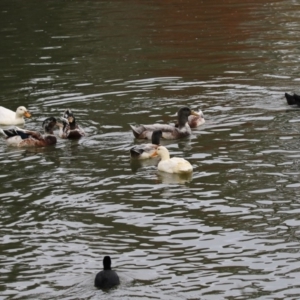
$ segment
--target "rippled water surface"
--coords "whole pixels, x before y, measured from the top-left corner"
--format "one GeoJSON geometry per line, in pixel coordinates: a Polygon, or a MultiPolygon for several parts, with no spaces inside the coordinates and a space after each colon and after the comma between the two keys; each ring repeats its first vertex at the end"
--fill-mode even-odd
{"type": "Polygon", "coordinates": [[[0,8],[0,65],[1,105],[14,110],[18,105],[25,105],[34,116],[26,122],[25,128],[40,130],[42,121],[49,116],[61,116],[65,108],[72,109],[88,136],[76,141],[58,139],[57,146],[37,149],[11,149],[0,139],[0,201],[1,264],[0,299],[265,299],[299,299],[300,241],[300,182],[300,110],[286,105],[284,93],[299,92],[299,4],[295,1],[179,1],[1,1],[0,8]],[[129,124],[173,123],[178,109],[184,105],[203,110],[207,122],[195,130],[189,139],[162,142],[173,156],[185,157],[193,164],[194,172],[189,178],[157,172],[157,159],[140,162],[129,160],[129,149],[142,141],[134,140],[129,124]],[[109,254],[121,280],[120,286],[107,292],[93,288],[94,275],[102,268],[102,258],[109,254]]]}

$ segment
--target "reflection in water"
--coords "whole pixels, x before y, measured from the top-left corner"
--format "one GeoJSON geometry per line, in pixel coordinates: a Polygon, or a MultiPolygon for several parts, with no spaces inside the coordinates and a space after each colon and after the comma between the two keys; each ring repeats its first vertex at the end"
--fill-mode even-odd
{"type": "Polygon", "coordinates": [[[192,179],[192,173],[182,174],[172,174],[158,171],[158,179],[163,183],[168,184],[172,184],[176,183],[183,184],[190,182],[192,179]]]}
{"type": "Polygon", "coordinates": [[[59,139],[54,148],[11,149],[0,139],[1,216],[1,295],[9,299],[169,299],[294,299],[298,298],[299,241],[299,110],[287,106],[283,92],[299,93],[299,62],[297,33],[299,26],[296,2],[255,0],[250,3],[233,0],[200,1],[98,2],[70,2],[55,1],[18,3],[18,10],[13,2],[4,0],[0,21],[1,48],[0,52],[2,105],[11,109],[24,104],[32,113],[32,118],[26,122],[25,129],[37,130],[47,116],[60,116],[67,107],[74,111],[87,136],[77,141],[59,139]],[[140,142],[134,140],[129,124],[174,123],[176,111],[183,106],[202,108],[207,123],[194,130],[190,139],[160,142],[170,150],[171,156],[183,157],[192,163],[194,170],[191,178],[157,172],[158,158],[141,161],[130,160],[129,149],[140,142]],[[93,279],[101,267],[104,255],[111,255],[122,285],[107,293],[93,288],[93,279]]]}
{"type": "Polygon", "coordinates": [[[143,169],[151,167],[153,167],[157,168],[157,165],[159,161],[159,159],[158,157],[154,157],[154,158],[142,160],[136,159],[130,159],[130,162],[131,168],[133,172],[137,172],[139,169],[143,169]]]}

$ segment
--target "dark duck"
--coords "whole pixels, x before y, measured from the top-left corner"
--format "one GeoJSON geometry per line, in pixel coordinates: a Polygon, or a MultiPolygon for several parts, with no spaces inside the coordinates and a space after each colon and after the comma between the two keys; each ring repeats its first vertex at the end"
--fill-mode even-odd
{"type": "Polygon", "coordinates": [[[110,256],[105,256],[103,260],[103,270],[98,273],[95,278],[94,282],[94,286],[98,288],[104,289],[108,289],[113,287],[119,285],[120,283],[119,277],[115,271],[111,269],[111,260],[110,256]]]}

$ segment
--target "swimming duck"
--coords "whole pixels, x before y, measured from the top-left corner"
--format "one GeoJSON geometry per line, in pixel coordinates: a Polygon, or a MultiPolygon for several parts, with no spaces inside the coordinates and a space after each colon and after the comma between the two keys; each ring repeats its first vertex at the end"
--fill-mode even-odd
{"type": "Polygon", "coordinates": [[[203,110],[198,110],[198,112],[196,112],[198,115],[199,116],[195,115],[190,115],[188,118],[188,123],[191,128],[196,128],[201,125],[205,123],[204,115],[202,111],[203,110]]]}
{"type": "MultiPolygon", "coordinates": [[[[190,115],[188,118],[188,123],[191,128],[196,128],[205,123],[204,115],[202,111],[203,110],[198,110],[198,112],[194,112],[198,115],[190,115]]],[[[175,126],[178,127],[178,124],[177,121],[175,126]]]]}
{"type": "Polygon", "coordinates": [[[157,130],[152,132],[152,143],[150,143],[138,145],[135,146],[130,149],[130,154],[131,158],[144,159],[151,158],[153,154],[159,145],[160,141],[160,139],[162,136],[162,132],[161,130],[157,130]]]}
{"type": "Polygon", "coordinates": [[[61,117],[63,118],[58,118],[58,123],[57,123],[60,129],[59,132],[59,136],[64,139],[78,139],[85,135],[84,131],[80,128],[78,127],[72,130],[69,122],[67,118],[61,117]]]}
{"type": "Polygon", "coordinates": [[[300,107],[300,96],[294,93],[294,95],[291,95],[287,93],[285,93],[285,97],[287,101],[288,105],[296,105],[300,107]]]}
{"type": "Polygon", "coordinates": [[[189,173],[193,171],[193,168],[191,164],[186,160],[182,158],[174,157],[170,158],[170,156],[169,152],[167,148],[163,146],[159,146],[154,154],[154,155],[158,155],[161,159],[159,163],[158,164],[158,170],[161,171],[169,173],[176,173],[178,174],[189,173]]]}
{"type": "Polygon", "coordinates": [[[45,119],[42,125],[43,129],[44,127],[45,134],[41,134],[40,132],[21,129],[17,127],[14,129],[10,129],[6,130],[0,129],[0,132],[5,136],[7,145],[17,147],[43,147],[52,145],[56,144],[57,140],[53,134],[53,130],[57,123],[55,117],[50,117],[45,119]]]}
{"type": "Polygon", "coordinates": [[[16,111],[16,112],[13,111],[4,107],[0,106],[0,124],[5,125],[21,125],[25,123],[24,117],[29,118],[31,117],[31,113],[23,106],[19,106],[16,111]]]}
{"type": "Polygon", "coordinates": [[[137,126],[130,125],[132,129],[134,136],[138,139],[151,139],[153,131],[158,130],[162,130],[162,137],[165,139],[177,139],[187,137],[191,135],[191,129],[188,123],[188,118],[190,115],[194,115],[198,116],[199,115],[188,107],[182,107],[178,112],[178,127],[172,125],[164,124],[143,125],[137,126]]]}
{"type": "Polygon", "coordinates": [[[120,282],[119,278],[117,274],[114,270],[111,269],[111,260],[110,256],[105,256],[103,260],[103,265],[104,269],[97,274],[94,281],[94,286],[98,288],[107,289],[111,288],[120,284],[120,282]]]}
{"type": "Polygon", "coordinates": [[[294,94],[293,96],[295,101],[298,106],[300,106],[300,96],[295,93],[294,94]]]}
{"type": "Polygon", "coordinates": [[[83,129],[76,123],[76,120],[74,115],[70,109],[67,109],[64,113],[63,118],[67,119],[68,120],[70,132],[68,137],[66,138],[71,138],[76,139],[81,137],[85,135],[85,133],[83,129]]]}
{"type": "Polygon", "coordinates": [[[296,104],[296,102],[293,95],[291,95],[287,93],[285,93],[285,97],[287,101],[288,105],[292,105],[296,104]]]}

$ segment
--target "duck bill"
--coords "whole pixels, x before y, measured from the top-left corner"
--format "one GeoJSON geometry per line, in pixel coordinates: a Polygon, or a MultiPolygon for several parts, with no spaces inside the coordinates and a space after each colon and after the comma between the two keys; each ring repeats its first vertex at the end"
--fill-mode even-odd
{"type": "Polygon", "coordinates": [[[24,114],[24,117],[29,118],[31,117],[31,113],[28,111],[27,110],[24,114]]]}
{"type": "Polygon", "coordinates": [[[69,123],[73,123],[74,119],[72,116],[69,116],[67,119],[69,123]]]}
{"type": "Polygon", "coordinates": [[[150,156],[151,157],[156,157],[158,155],[157,152],[158,151],[154,151],[150,156]]]}
{"type": "Polygon", "coordinates": [[[197,116],[201,116],[201,114],[198,114],[200,113],[193,111],[195,110],[191,110],[191,115],[197,116]]]}

